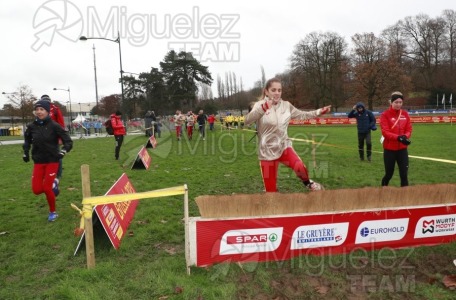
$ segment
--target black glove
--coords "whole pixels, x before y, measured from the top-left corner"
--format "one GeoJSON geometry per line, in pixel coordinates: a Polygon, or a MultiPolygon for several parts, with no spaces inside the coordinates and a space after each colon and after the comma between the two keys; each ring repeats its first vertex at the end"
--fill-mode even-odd
{"type": "Polygon", "coordinates": [[[59,158],[62,159],[65,155],[67,153],[65,149],[61,149],[63,150],[60,150],[59,154],[59,158]]]}
{"type": "Polygon", "coordinates": [[[377,129],[376,125],[373,125],[371,128],[372,131],[376,131],[377,129]]]}
{"type": "Polygon", "coordinates": [[[24,153],[23,156],[23,161],[27,163],[28,162],[30,161],[30,158],[28,153],[24,153]]]}
{"type": "Polygon", "coordinates": [[[411,141],[404,135],[400,135],[402,136],[398,136],[397,140],[403,144],[406,145],[410,145],[411,143],[411,141]]]}

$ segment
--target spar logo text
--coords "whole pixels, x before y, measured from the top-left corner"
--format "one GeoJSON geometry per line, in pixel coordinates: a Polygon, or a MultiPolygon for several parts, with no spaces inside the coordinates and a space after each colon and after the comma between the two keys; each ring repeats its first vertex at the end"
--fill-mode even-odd
{"type": "Polygon", "coordinates": [[[220,242],[220,255],[222,255],[252,253],[275,251],[279,246],[281,242],[283,234],[283,227],[277,227],[273,228],[261,228],[241,229],[231,230],[224,233],[220,242]]]}
{"type": "Polygon", "coordinates": [[[260,234],[256,235],[248,235],[232,236],[228,236],[227,239],[227,244],[233,244],[252,243],[256,243],[267,242],[268,238],[267,234],[260,234]]]}

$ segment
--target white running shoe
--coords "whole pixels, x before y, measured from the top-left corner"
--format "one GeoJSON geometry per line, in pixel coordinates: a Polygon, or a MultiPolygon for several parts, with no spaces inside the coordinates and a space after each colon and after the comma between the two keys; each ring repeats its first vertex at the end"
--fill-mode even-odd
{"type": "Polygon", "coordinates": [[[310,179],[310,183],[305,186],[311,191],[317,191],[324,190],[324,187],[320,184],[311,180],[310,179]]]}

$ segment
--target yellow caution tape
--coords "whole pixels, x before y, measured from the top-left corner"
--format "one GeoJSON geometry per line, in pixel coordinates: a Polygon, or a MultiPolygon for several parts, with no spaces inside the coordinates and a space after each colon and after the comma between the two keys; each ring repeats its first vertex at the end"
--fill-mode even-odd
{"type": "Polygon", "coordinates": [[[186,186],[180,186],[152,191],[138,193],[109,195],[92,197],[84,198],[82,202],[83,205],[93,205],[91,206],[113,203],[123,202],[132,200],[136,200],[148,198],[164,197],[168,196],[179,195],[184,194],[186,190],[186,186]]]}
{"type": "Polygon", "coordinates": [[[186,190],[186,185],[181,186],[139,193],[123,194],[109,195],[93,197],[84,198],[82,202],[83,206],[82,210],[72,203],[71,202],[71,207],[77,211],[78,211],[81,218],[79,228],[84,229],[85,224],[84,220],[85,218],[90,219],[92,216],[92,212],[93,206],[98,205],[115,203],[148,198],[153,198],[162,197],[185,194],[186,190]]]}
{"type": "MultiPolygon", "coordinates": [[[[442,159],[429,157],[415,156],[409,155],[410,158],[420,159],[446,163],[455,164],[456,164],[456,161],[452,160],[442,159]]],[[[320,144],[318,145],[333,147],[345,149],[352,149],[352,148],[341,146],[324,143],[318,143],[312,140],[302,139],[290,138],[290,140],[297,141],[307,142],[315,144],[320,144]]],[[[378,153],[382,153],[384,152],[378,151],[373,151],[372,152],[378,153]]]]}
{"type": "Polygon", "coordinates": [[[447,163],[453,164],[456,164],[456,161],[444,159],[433,158],[429,157],[413,156],[409,155],[410,158],[414,158],[419,159],[428,160],[447,163]]]}
{"type": "MultiPolygon", "coordinates": [[[[336,145],[324,143],[320,143],[313,140],[304,139],[290,138],[289,139],[293,141],[306,142],[313,144],[317,144],[319,145],[332,147],[351,150],[353,148],[336,145]]],[[[452,160],[442,159],[429,157],[415,156],[409,155],[410,158],[420,159],[446,163],[455,164],[456,164],[456,161],[452,160]]],[[[374,150],[371,152],[378,153],[382,153],[384,152],[378,151],[374,151],[374,150]]],[[[253,130],[243,129],[247,131],[251,131],[253,130]]]]}
{"type": "Polygon", "coordinates": [[[84,214],[82,210],[77,207],[77,206],[72,203],[71,202],[71,207],[77,211],[79,212],[81,219],[80,218],[80,223],[79,228],[84,229],[85,224],[84,219],[84,214]]]}

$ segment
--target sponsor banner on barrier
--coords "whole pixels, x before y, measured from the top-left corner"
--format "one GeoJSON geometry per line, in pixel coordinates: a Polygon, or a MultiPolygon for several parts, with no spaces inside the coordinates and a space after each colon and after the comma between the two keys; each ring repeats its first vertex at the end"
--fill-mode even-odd
{"type": "Polygon", "coordinates": [[[415,238],[424,238],[436,236],[450,236],[456,234],[456,214],[447,214],[445,215],[427,216],[420,218],[415,229],[415,238]]]}
{"type": "MultiPolygon", "coordinates": [[[[102,225],[101,231],[104,231],[115,249],[119,249],[121,241],[125,234],[134,216],[136,208],[138,204],[138,200],[122,202],[95,206],[93,210],[95,214],[92,218],[94,221],[94,231],[96,226],[102,225]]],[[[114,195],[135,193],[136,192],[127,175],[124,172],[119,179],[112,186],[105,195],[114,195]]],[[[74,253],[76,255],[84,239],[84,233],[81,237],[74,253]]]]}
{"type": "Polygon", "coordinates": [[[328,213],[290,215],[263,217],[211,219],[197,218],[189,218],[189,246],[190,252],[188,265],[205,266],[216,263],[276,261],[291,259],[296,256],[313,254],[314,255],[347,253],[355,249],[364,249],[368,251],[385,247],[396,248],[441,244],[456,240],[456,204],[442,206],[410,207],[393,208],[382,210],[370,210],[328,213]]]}
{"type": "Polygon", "coordinates": [[[151,163],[151,157],[147,151],[145,147],[142,147],[137,156],[131,168],[132,169],[144,169],[148,170],[149,167],[151,163]]]}
{"type": "Polygon", "coordinates": [[[157,146],[157,142],[154,136],[151,136],[148,140],[148,141],[145,147],[148,148],[156,148],[157,146]]]}
{"type": "Polygon", "coordinates": [[[283,228],[278,227],[276,228],[265,228],[255,229],[235,230],[231,230],[225,233],[222,237],[219,254],[221,255],[250,253],[275,251],[281,243],[283,232],[283,228]]]}
{"type": "Polygon", "coordinates": [[[319,118],[304,120],[291,120],[289,124],[292,125],[345,125],[356,124],[356,119],[352,118],[344,117],[346,118],[341,117],[343,118],[319,118]]]}
{"type": "Polygon", "coordinates": [[[292,240],[291,249],[293,250],[298,249],[315,248],[322,247],[335,246],[340,245],[344,243],[347,237],[348,233],[348,221],[343,223],[338,223],[324,224],[301,226],[294,231],[292,240]]]}
{"type": "MultiPolygon", "coordinates": [[[[355,118],[342,117],[338,118],[332,117],[327,118],[319,118],[304,120],[291,120],[289,124],[292,125],[353,125],[357,123],[355,118]]],[[[415,116],[410,116],[411,123],[451,123],[456,122],[456,116],[421,116],[423,117],[415,116]]],[[[376,121],[377,125],[380,120],[377,116],[376,121]]]]}
{"type": "Polygon", "coordinates": [[[403,218],[401,219],[394,219],[382,220],[366,221],[362,222],[358,227],[355,244],[378,242],[387,241],[395,241],[403,239],[406,233],[408,226],[409,218],[403,218]]]}
{"type": "MultiPolygon", "coordinates": [[[[121,240],[127,231],[129,225],[134,216],[136,208],[138,204],[138,200],[128,201],[102,205],[96,205],[95,210],[101,223],[111,242],[115,249],[119,248],[121,240]]],[[[106,195],[130,194],[136,192],[133,186],[125,173],[124,173],[109,190],[106,195]]]]}

